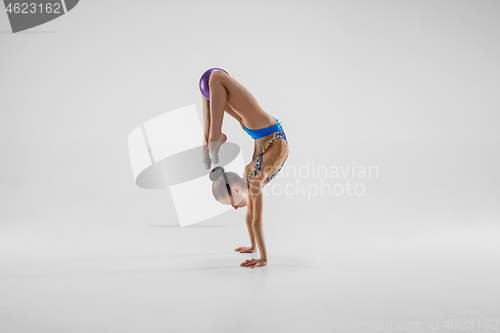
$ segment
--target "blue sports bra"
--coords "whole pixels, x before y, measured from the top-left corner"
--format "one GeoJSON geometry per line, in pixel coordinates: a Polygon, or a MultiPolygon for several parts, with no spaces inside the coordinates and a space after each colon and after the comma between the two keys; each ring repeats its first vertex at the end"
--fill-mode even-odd
{"type": "Polygon", "coordinates": [[[281,130],[281,126],[279,122],[276,118],[272,117],[278,122],[276,124],[271,126],[255,130],[249,129],[245,126],[244,127],[246,132],[254,139],[258,139],[270,134],[271,133],[275,132],[279,132],[281,130]]]}

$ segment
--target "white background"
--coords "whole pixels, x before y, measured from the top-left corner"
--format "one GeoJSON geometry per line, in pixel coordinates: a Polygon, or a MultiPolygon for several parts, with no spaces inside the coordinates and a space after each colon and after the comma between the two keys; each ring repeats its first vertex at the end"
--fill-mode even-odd
{"type": "MultiPolygon", "coordinates": [[[[151,1],[84,1],[58,20],[12,35],[6,13],[0,13],[0,330],[4,332],[204,332],[375,331],[374,327],[335,329],[335,324],[358,320],[374,323],[421,322],[419,332],[433,331],[427,323],[438,320],[442,331],[447,320],[473,320],[471,332],[483,331],[485,320],[499,320],[499,168],[500,3],[496,1],[151,1]],[[234,253],[234,248],[249,244],[243,210],[231,211],[191,227],[180,228],[169,191],[139,189],[134,183],[127,149],[128,134],[140,124],[167,111],[196,103],[201,120],[201,97],[197,82],[206,69],[222,67],[254,95],[263,109],[282,121],[291,148],[286,169],[304,166],[378,166],[377,178],[352,180],[366,187],[363,196],[333,195],[266,195],[264,225],[269,266],[252,270],[239,267],[240,262],[259,255],[234,253]]],[[[254,143],[232,118],[226,117],[223,131],[241,147],[248,164],[254,143]]],[[[273,179],[270,189],[289,184],[320,184],[320,177],[288,177],[273,179]]],[[[329,185],[347,180],[327,178],[329,185]]]]}

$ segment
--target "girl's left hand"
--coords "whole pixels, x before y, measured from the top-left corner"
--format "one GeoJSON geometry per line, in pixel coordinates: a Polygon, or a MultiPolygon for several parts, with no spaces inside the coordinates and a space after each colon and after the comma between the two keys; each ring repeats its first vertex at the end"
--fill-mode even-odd
{"type": "Polygon", "coordinates": [[[263,266],[267,265],[267,261],[266,261],[262,259],[249,259],[251,260],[247,260],[240,264],[240,266],[247,267],[255,268],[256,267],[263,266]]]}

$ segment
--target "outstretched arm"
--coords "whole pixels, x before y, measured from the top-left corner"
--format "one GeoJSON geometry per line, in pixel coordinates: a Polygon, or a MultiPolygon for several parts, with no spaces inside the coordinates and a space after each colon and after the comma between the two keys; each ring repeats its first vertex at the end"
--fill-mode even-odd
{"type": "MultiPolygon", "coordinates": [[[[257,259],[248,260],[241,264],[241,266],[255,268],[253,267],[263,266],[267,265],[267,255],[265,245],[263,227],[262,221],[263,219],[263,200],[262,191],[263,177],[256,177],[252,181],[250,185],[249,191],[249,195],[253,206],[253,214],[252,229],[254,233],[261,257],[257,259]]],[[[260,176],[264,173],[260,173],[260,176]]]]}
{"type": "Polygon", "coordinates": [[[257,251],[257,245],[255,239],[255,235],[254,233],[252,223],[253,225],[253,204],[251,199],[249,195],[248,199],[248,203],[247,212],[245,218],[248,231],[251,243],[251,247],[247,247],[243,246],[236,248],[235,251],[239,251],[241,253],[253,253],[257,251]]]}
{"type": "Polygon", "coordinates": [[[267,262],[267,255],[265,247],[263,228],[263,216],[262,212],[263,208],[263,198],[261,189],[253,191],[255,193],[249,193],[252,197],[253,207],[253,219],[252,226],[261,257],[260,259],[267,262]]]}
{"type": "Polygon", "coordinates": [[[254,251],[255,252],[257,248],[257,245],[255,239],[255,234],[253,230],[253,203],[251,197],[249,197],[248,200],[249,201],[247,211],[245,218],[249,235],[251,242],[251,247],[254,251]]]}

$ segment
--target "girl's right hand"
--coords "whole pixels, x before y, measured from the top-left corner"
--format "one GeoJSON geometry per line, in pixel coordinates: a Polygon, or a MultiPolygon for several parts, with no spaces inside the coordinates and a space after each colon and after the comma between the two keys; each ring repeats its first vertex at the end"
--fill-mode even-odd
{"type": "Polygon", "coordinates": [[[257,251],[252,247],[247,247],[241,246],[243,247],[239,247],[235,249],[235,251],[239,251],[241,253],[253,253],[257,251]]]}

